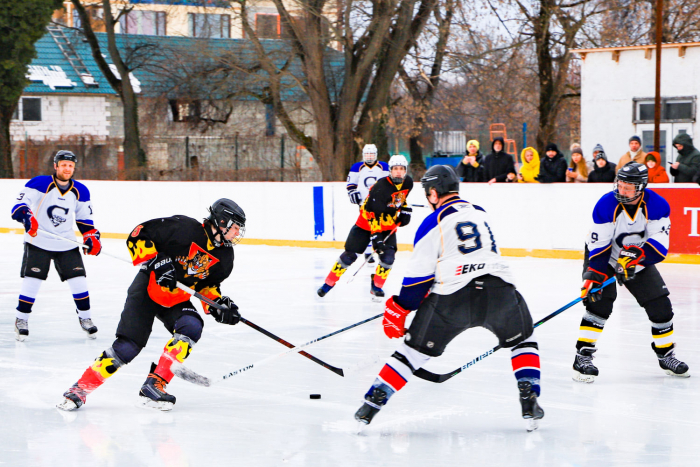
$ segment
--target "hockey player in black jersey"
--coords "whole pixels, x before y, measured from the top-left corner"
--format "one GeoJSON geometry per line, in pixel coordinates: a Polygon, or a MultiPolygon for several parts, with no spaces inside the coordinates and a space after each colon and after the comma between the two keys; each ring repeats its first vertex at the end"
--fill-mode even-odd
{"type": "Polygon", "coordinates": [[[172,409],[176,399],[164,390],[173,377],[172,362],[183,362],[189,355],[194,345],[200,339],[204,323],[201,317],[190,301],[190,295],[176,287],[176,283],[180,282],[228,309],[222,311],[203,304],[205,310],[219,323],[236,325],[240,318],[237,307],[230,298],[221,294],[220,285],[231,273],[234,259],[233,246],[241,240],[245,231],[245,213],[235,202],[221,198],[210,207],[210,214],[203,223],[185,216],[176,216],[151,220],[137,226],[128,237],[127,244],[134,265],[141,267],[129,289],[126,301],[112,346],[101,354],[76,383],[64,393],[64,400],[56,406],[63,410],[76,410],[86,402],[86,397],[119,369],[133,360],[147,344],[155,318],[159,319],[173,336],[167,343],[157,364],[152,363],[150,372],[139,393],[142,405],[165,411],[172,409]]]}
{"type": "Polygon", "coordinates": [[[384,297],[383,286],[393,265],[397,248],[396,235],[391,233],[400,226],[406,226],[410,221],[412,211],[405,200],[413,187],[413,179],[406,174],[408,165],[406,158],[401,155],[393,155],[389,161],[390,175],[377,181],[371,188],[367,197],[362,204],[359,217],[349,233],[345,245],[345,250],[334,265],[324,283],[317,292],[320,297],[324,297],[334,286],[350,265],[357,259],[357,255],[363,253],[370,240],[374,250],[380,257],[375,273],[371,275],[370,293],[376,297],[384,297]]]}

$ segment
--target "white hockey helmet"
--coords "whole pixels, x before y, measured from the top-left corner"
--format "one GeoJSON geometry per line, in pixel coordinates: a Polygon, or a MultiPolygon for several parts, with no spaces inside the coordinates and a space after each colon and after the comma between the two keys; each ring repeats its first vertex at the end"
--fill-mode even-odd
{"type": "MultiPolygon", "coordinates": [[[[408,161],[402,154],[397,154],[390,157],[388,164],[390,171],[393,167],[398,166],[404,167],[407,172],[408,168],[408,161]]],[[[390,177],[394,183],[402,183],[405,175],[401,177],[390,177]]]]}
{"type": "Polygon", "coordinates": [[[376,145],[372,144],[366,144],[363,148],[363,161],[368,164],[373,166],[377,162],[377,158],[378,152],[376,145]]]}

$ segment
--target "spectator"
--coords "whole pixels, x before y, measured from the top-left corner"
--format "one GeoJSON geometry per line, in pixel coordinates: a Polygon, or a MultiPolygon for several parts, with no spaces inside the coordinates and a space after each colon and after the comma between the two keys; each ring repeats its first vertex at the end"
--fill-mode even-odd
{"type": "Polygon", "coordinates": [[[616,173],[616,164],[607,161],[607,157],[601,145],[597,144],[594,149],[594,162],[595,166],[593,172],[589,173],[588,183],[611,183],[614,181],[616,173]]]}
{"type": "Polygon", "coordinates": [[[646,164],[646,158],[647,154],[641,148],[641,140],[639,136],[635,135],[629,138],[629,146],[630,150],[621,157],[616,167],[616,172],[620,168],[633,161],[642,164],[646,164]]]}
{"type": "Polygon", "coordinates": [[[700,186],[700,169],[695,175],[693,179],[693,182],[697,182],[700,186]]]}
{"type": "Polygon", "coordinates": [[[571,162],[566,173],[566,182],[575,182],[579,183],[588,181],[588,175],[593,169],[593,163],[587,163],[583,155],[582,148],[578,147],[572,149],[571,158],[571,162]]]}
{"type": "Polygon", "coordinates": [[[700,151],[693,146],[692,138],[687,133],[680,133],[673,140],[674,145],[678,151],[679,155],[675,162],[671,166],[670,171],[674,178],[674,182],[679,183],[684,183],[696,181],[695,176],[700,169],[700,151]]]}
{"type": "Polygon", "coordinates": [[[509,182],[514,181],[516,173],[515,169],[513,156],[504,151],[504,140],[500,137],[496,137],[492,143],[492,153],[486,156],[483,162],[485,174],[485,179],[490,184],[497,182],[509,182]]]}
{"type": "Polygon", "coordinates": [[[539,175],[540,165],[540,159],[537,150],[531,147],[527,147],[522,150],[521,155],[522,166],[518,175],[518,182],[531,183],[539,183],[535,178],[539,175]]]}
{"type": "Polygon", "coordinates": [[[661,158],[658,152],[652,151],[647,154],[645,163],[648,169],[648,179],[649,183],[669,183],[669,178],[664,168],[661,164],[661,158]]]}
{"type": "Polygon", "coordinates": [[[551,143],[546,146],[545,153],[546,156],[540,165],[540,172],[537,178],[538,182],[543,183],[550,183],[565,182],[566,178],[567,164],[563,154],[560,153],[556,144],[551,143]]]}
{"type": "Polygon", "coordinates": [[[467,144],[467,153],[463,159],[456,168],[456,172],[459,177],[461,177],[463,182],[485,182],[485,172],[483,164],[483,156],[479,150],[479,142],[476,140],[470,140],[467,144]]]}

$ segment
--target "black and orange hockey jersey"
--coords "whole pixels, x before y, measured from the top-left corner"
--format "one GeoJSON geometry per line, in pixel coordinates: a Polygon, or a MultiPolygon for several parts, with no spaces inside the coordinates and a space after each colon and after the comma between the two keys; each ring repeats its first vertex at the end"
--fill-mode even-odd
{"type": "MultiPolygon", "coordinates": [[[[173,217],[153,219],[138,225],[131,233],[126,241],[133,264],[142,266],[142,272],[146,272],[146,263],[160,253],[169,256],[175,265],[177,281],[192,288],[211,299],[221,296],[220,285],[232,272],[234,257],[233,248],[224,246],[215,247],[211,240],[212,234],[208,227],[196,220],[185,216],[178,215],[173,217]]],[[[157,303],[165,307],[170,307],[189,300],[191,296],[179,289],[172,291],[165,287],[159,286],[155,281],[155,275],[151,272],[148,288],[149,296],[157,303]]],[[[208,306],[203,306],[208,312],[208,306]]]]}
{"type": "Polygon", "coordinates": [[[413,187],[413,180],[407,174],[402,184],[396,185],[392,182],[390,177],[386,177],[379,180],[372,186],[368,195],[360,209],[360,214],[356,222],[357,226],[372,233],[393,230],[396,225],[398,215],[401,207],[406,205],[407,197],[413,187]]]}

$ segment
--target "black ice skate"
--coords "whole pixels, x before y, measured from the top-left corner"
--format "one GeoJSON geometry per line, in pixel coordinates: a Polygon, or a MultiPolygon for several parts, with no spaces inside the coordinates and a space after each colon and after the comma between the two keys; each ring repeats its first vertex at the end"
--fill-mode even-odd
{"type": "Polygon", "coordinates": [[[29,334],[28,329],[28,321],[17,318],[16,317],[15,326],[16,340],[21,342],[27,338],[29,334]]]}
{"type": "Polygon", "coordinates": [[[96,326],[92,322],[91,318],[83,319],[79,317],[79,322],[81,327],[86,333],[88,338],[92,339],[96,339],[96,334],[98,330],[96,326]]]}
{"type": "Polygon", "coordinates": [[[321,297],[323,297],[334,287],[324,283],[317,291],[318,296],[321,297]]]}
{"type": "Polygon", "coordinates": [[[598,376],[599,372],[597,368],[592,362],[593,357],[592,355],[597,349],[589,347],[584,347],[577,352],[573,366],[574,371],[573,380],[576,381],[590,383],[594,382],[596,376],[598,376]]]}
{"type": "Polygon", "coordinates": [[[167,383],[162,377],[154,373],[157,365],[152,362],[150,372],[139,393],[141,401],[141,405],[148,408],[152,408],[163,411],[171,411],[176,401],[176,397],[167,393],[165,390],[167,383]]]}
{"type": "Polygon", "coordinates": [[[365,401],[355,414],[355,419],[360,422],[366,424],[370,424],[375,415],[381,410],[381,406],[385,404],[387,399],[387,394],[384,390],[374,387],[372,393],[365,396],[365,401]]]}
{"type": "Polygon", "coordinates": [[[385,296],[385,294],[383,290],[375,285],[374,280],[375,274],[371,274],[371,288],[370,292],[373,296],[373,300],[376,301],[381,301],[385,296]]]}
{"type": "Polygon", "coordinates": [[[539,406],[536,393],[532,390],[531,383],[527,381],[521,381],[517,383],[520,394],[519,400],[522,408],[522,416],[527,422],[527,431],[531,432],[537,429],[539,423],[538,421],[544,417],[544,410],[539,406]]]}
{"type": "Polygon", "coordinates": [[[675,344],[672,344],[670,348],[666,348],[658,349],[653,342],[652,344],[652,348],[657,355],[660,367],[665,371],[665,373],[671,376],[684,377],[690,377],[689,366],[675,357],[675,344]]]}

